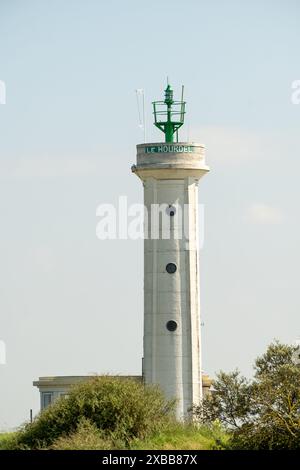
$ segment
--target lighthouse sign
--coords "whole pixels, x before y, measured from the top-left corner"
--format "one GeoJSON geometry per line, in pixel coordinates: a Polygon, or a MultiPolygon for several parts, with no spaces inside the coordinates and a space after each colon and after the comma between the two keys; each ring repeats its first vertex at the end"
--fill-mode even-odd
{"type": "Polygon", "coordinates": [[[192,145],[169,144],[168,144],[161,144],[163,145],[159,145],[149,146],[145,147],[145,153],[191,153],[195,151],[196,147],[192,145]]]}

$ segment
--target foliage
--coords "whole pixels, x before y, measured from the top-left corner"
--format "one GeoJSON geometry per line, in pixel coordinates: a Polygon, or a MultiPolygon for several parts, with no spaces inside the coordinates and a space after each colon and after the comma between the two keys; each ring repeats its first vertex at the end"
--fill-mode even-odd
{"type": "Polygon", "coordinates": [[[10,432],[8,433],[0,433],[0,450],[7,450],[12,449],[15,447],[16,443],[16,438],[17,440],[16,433],[14,432],[10,432]]]}
{"type": "Polygon", "coordinates": [[[213,392],[205,398],[200,406],[194,408],[194,413],[205,423],[213,423],[219,420],[226,428],[231,429],[239,428],[243,423],[251,407],[251,387],[249,383],[245,378],[240,376],[239,372],[236,370],[228,374],[221,371],[217,374],[217,378],[213,383],[213,392]]]}
{"type": "Polygon", "coordinates": [[[126,448],[124,442],[120,440],[114,440],[101,430],[93,423],[89,420],[85,418],[81,418],[77,426],[76,431],[67,436],[61,436],[54,442],[50,448],[54,450],[103,450],[122,449],[126,448]]]}
{"type": "Polygon", "coordinates": [[[186,423],[171,421],[165,425],[162,429],[145,440],[133,440],[130,446],[131,449],[152,450],[200,450],[223,449],[227,448],[227,443],[229,439],[229,435],[217,424],[211,428],[205,425],[200,426],[193,423],[186,423]]]}
{"type": "Polygon", "coordinates": [[[17,448],[32,449],[47,448],[60,438],[65,438],[78,432],[81,436],[86,431],[88,426],[92,426],[94,431],[99,430],[101,439],[107,439],[111,442],[122,441],[126,445],[134,438],[143,439],[159,429],[173,414],[174,402],[166,400],[160,390],[156,387],[145,386],[141,383],[130,379],[118,379],[108,376],[100,376],[75,386],[71,391],[68,397],[59,399],[42,412],[31,424],[26,424],[17,435],[17,448]]]}
{"type": "Polygon", "coordinates": [[[250,383],[237,371],[227,374],[221,371],[214,382],[214,389],[211,395],[205,398],[201,406],[194,408],[194,413],[202,423],[211,424],[218,418],[223,426],[232,432],[231,444],[232,448],[247,449],[296,449],[300,447],[300,369],[293,359],[295,348],[275,341],[268,348],[265,354],[257,359],[254,366],[255,372],[254,378],[250,383]]]}
{"type": "Polygon", "coordinates": [[[88,420],[84,419],[79,424],[77,430],[71,435],[65,437],[61,437],[55,441],[51,448],[57,450],[108,450],[129,448],[133,450],[178,450],[183,449],[187,450],[196,449],[202,450],[213,449],[226,449],[229,437],[217,423],[212,429],[206,426],[197,426],[191,423],[187,424],[173,421],[166,422],[161,428],[145,439],[133,439],[126,448],[124,441],[111,439],[88,420]]]}

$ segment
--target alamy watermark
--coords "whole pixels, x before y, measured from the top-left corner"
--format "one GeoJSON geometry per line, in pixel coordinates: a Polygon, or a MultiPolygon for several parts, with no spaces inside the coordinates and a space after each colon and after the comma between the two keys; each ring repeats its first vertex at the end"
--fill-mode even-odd
{"type": "Polygon", "coordinates": [[[4,81],[0,80],[0,104],[6,104],[6,85],[4,81]]]}
{"type": "Polygon", "coordinates": [[[178,201],[171,204],[151,204],[147,206],[142,204],[128,204],[127,196],[120,196],[117,205],[111,204],[101,204],[97,207],[96,216],[100,218],[96,228],[96,234],[98,239],[103,240],[123,240],[127,239],[136,240],[141,239],[150,240],[169,239],[182,240],[187,244],[196,242],[199,248],[202,248],[204,241],[204,205],[180,204],[178,201]]]}
{"type": "Polygon", "coordinates": [[[294,104],[300,104],[300,80],[294,80],[291,85],[292,91],[293,89],[291,96],[291,103],[294,104]]]}
{"type": "Polygon", "coordinates": [[[6,346],[4,341],[0,340],[0,365],[5,365],[6,363],[6,346]]]}

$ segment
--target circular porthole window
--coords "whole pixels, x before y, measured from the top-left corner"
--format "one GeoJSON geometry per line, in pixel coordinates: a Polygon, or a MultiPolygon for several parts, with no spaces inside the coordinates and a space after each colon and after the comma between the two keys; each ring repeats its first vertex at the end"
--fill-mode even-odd
{"type": "Polygon", "coordinates": [[[166,323],[166,328],[169,330],[167,331],[174,332],[177,328],[177,322],[173,320],[171,320],[166,323]]]}
{"type": "Polygon", "coordinates": [[[173,263],[168,263],[166,266],[166,271],[170,274],[172,274],[176,272],[177,268],[177,266],[173,263]]]}
{"type": "Polygon", "coordinates": [[[169,205],[166,210],[167,215],[171,216],[172,218],[176,213],[176,208],[174,206],[170,205],[169,205]]]}

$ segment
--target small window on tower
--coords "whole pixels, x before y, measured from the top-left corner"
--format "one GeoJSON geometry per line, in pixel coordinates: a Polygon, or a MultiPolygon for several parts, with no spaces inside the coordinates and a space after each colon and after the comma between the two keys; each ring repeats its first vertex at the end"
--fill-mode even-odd
{"type": "Polygon", "coordinates": [[[172,218],[176,213],[176,208],[174,206],[170,205],[169,205],[166,210],[167,215],[171,216],[172,218]]]}
{"type": "Polygon", "coordinates": [[[177,266],[173,263],[168,263],[166,266],[166,271],[170,274],[172,274],[176,272],[177,268],[177,266]]]}
{"type": "Polygon", "coordinates": [[[173,320],[171,320],[167,322],[166,327],[170,332],[172,332],[176,331],[177,327],[177,322],[173,320]]]}

